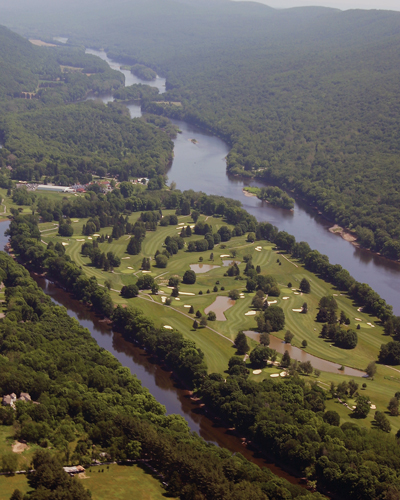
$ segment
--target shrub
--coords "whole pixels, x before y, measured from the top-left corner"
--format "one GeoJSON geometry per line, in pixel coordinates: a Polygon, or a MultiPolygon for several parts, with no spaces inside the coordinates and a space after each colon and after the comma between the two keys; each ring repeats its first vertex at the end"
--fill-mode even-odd
{"type": "Polygon", "coordinates": [[[183,279],[184,280],[182,280],[184,284],[195,284],[196,280],[196,273],[192,270],[187,270],[184,274],[183,279]]]}

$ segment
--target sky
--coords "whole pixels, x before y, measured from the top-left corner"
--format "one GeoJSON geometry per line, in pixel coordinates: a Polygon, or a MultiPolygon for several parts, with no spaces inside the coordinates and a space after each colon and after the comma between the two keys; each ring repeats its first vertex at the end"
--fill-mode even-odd
{"type": "Polygon", "coordinates": [[[341,10],[356,9],[380,9],[400,11],[400,0],[239,0],[242,1],[255,1],[266,4],[274,8],[285,8],[305,6],[322,6],[341,9],[341,10]]]}

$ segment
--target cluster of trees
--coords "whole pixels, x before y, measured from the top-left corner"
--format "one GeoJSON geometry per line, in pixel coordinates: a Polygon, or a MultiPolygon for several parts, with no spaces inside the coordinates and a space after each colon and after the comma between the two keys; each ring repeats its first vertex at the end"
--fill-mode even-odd
{"type": "Polygon", "coordinates": [[[244,190],[250,193],[255,194],[258,198],[262,200],[266,200],[273,205],[286,209],[293,209],[294,205],[294,199],[290,197],[287,193],[278,187],[274,186],[268,186],[263,188],[251,187],[245,187],[244,190]]]}
{"type": "Polygon", "coordinates": [[[131,67],[131,73],[143,80],[152,81],[156,79],[157,75],[157,73],[153,70],[152,69],[141,64],[136,64],[131,67]]]}
{"type": "Polygon", "coordinates": [[[121,259],[111,251],[106,253],[101,251],[98,246],[98,242],[96,240],[92,242],[85,242],[82,246],[81,251],[82,255],[90,257],[91,262],[95,267],[109,271],[120,266],[121,264],[121,259]]]}
{"type": "Polygon", "coordinates": [[[113,93],[113,97],[118,100],[125,101],[137,100],[148,99],[153,99],[158,96],[159,92],[158,88],[147,85],[139,84],[133,84],[133,85],[117,89],[113,93]]]}
{"type": "Polygon", "coordinates": [[[321,333],[321,338],[330,339],[339,347],[347,349],[352,349],[357,346],[358,338],[356,331],[351,329],[347,329],[343,326],[350,324],[350,320],[342,310],[338,320],[337,314],[338,306],[334,296],[323,296],[319,302],[319,308],[316,319],[319,322],[325,323],[322,328],[321,333]]]}

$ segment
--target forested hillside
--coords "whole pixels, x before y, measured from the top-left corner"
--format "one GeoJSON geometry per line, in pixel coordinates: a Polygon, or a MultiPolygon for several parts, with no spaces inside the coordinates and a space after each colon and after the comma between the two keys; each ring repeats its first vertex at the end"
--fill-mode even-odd
{"type": "Polygon", "coordinates": [[[84,182],[89,173],[120,175],[120,180],[127,179],[129,175],[143,176],[163,174],[172,157],[173,143],[166,134],[140,120],[130,120],[126,108],[116,105],[104,106],[103,102],[89,102],[66,106],[55,106],[47,107],[31,112],[7,115],[2,122],[4,145],[16,158],[12,175],[15,180],[40,180],[43,174],[50,177],[60,184],[69,184],[77,181],[84,182]]]}
{"type": "Polygon", "coordinates": [[[74,18],[71,6],[59,5],[59,23],[50,25],[45,15],[33,29],[23,19],[17,20],[8,6],[7,22],[27,33],[38,29],[50,36],[62,33],[71,37],[71,42],[107,48],[110,54],[131,64],[142,63],[167,76],[168,92],[164,99],[183,102],[182,108],[146,108],[189,120],[214,131],[227,140],[232,147],[228,160],[228,169],[231,173],[260,177],[292,190],[340,224],[356,230],[361,244],[396,260],[400,255],[399,189],[397,132],[399,124],[399,54],[397,48],[399,41],[400,13],[384,11],[341,11],[321,8],[275,10],[260,4],[221,1],[210,4],[206,2],[137,1],[128,5],[121,3],[110,13],[105,5],[99,5],[93,10],[90,2],[82,2],[80,19],[74,18]]]}

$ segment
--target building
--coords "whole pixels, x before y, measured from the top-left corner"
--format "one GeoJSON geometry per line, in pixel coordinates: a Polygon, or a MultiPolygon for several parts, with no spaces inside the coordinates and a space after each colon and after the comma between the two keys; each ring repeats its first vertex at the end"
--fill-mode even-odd
{"type": "Polygon", "coordinates": [[[18,400],[17,397],[15,393],[3,396],[2,401],[2,405],[5,406],[10,406],[15,409],[15,402],[18,401],[27,402],[31,402],[31,396],[27,393],[22,393],[21,391],[19,399],[18,397],[18,400]]]}
{"type": "Polygon", "coordinates": [[[72,193],[76,191],[72,188],[67,186],[63,186],[49,185],[40,184],[36,187],[38,191],[44,191],[63,192],[68,192],[72,193]]]}

